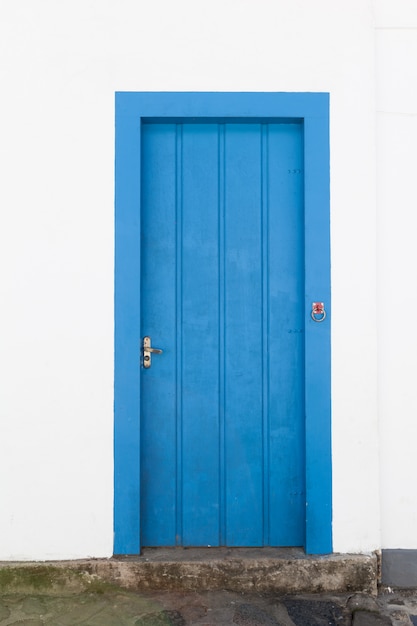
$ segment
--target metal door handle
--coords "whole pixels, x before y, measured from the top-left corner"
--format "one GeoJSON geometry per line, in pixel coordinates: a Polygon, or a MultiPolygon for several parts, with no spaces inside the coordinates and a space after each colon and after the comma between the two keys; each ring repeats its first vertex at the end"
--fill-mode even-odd
{"type": "Polygon", "coordinates": [[[325,306],[323,302],[313,302],[312,304],[311,317],[315,322],[323,322],[326,318],[326,313],[325,306]]]}
{"type": "Polygon", "coordinates": [[[148,335],[143,338],[142,352],[143,350],[143,364],[144,368],[151,368],[151,353],[158,354],[162,354],[163,351],[160,349],[151,347],[151,339],[148,335]]]}

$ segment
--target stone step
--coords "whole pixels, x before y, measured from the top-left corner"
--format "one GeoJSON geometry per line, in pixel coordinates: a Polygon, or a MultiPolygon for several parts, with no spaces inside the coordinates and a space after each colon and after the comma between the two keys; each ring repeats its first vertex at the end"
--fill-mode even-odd
{"type": "Polygon", "coordinates": [[[38,563],[0,563],[0,584],[4,592],[13,590],[16,585],[26,585],[29,590],[49,586],[55,589],[82,590],[93,584],[106,583],[128,589],[181,590],[185,591],[224,590],[243,592],[263,592],[272,591],[282,594],[313,593],[377,593],[378,566],[376,554],[360,555],[333,554],[322,556],[307,555],[300,549],[256,548],[184,548],[154,549],[148,548],[139,556],[38,563]]]}

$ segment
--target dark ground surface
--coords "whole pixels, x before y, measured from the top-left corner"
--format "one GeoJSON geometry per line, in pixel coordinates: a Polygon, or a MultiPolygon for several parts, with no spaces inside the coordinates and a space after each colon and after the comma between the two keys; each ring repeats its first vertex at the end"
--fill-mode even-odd
{"type": "Polygon", "coordinates": [[[248,626],[410,626],[417,625],[417,591],[395,592],[386,591],[375,597],[368,595],[323,595],[283,596],[272,593],[260,594],[223,591],[187,592],[132,592],[110,587],[99,592],[86,592],[69,595],[39,594],[30,595],[15,593],[0,596],[0,626],[40,626],[44,625],[67,626],[75,625],[92,626],[183,626],[187,625],[216,626],[225,625],[248,626]]]}

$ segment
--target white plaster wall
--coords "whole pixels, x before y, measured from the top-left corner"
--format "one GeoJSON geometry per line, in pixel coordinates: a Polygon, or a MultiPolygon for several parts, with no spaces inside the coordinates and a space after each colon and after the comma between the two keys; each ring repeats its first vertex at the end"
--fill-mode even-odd
{"type": "Polygon", "coordinates": [[[0,475],[0,559],[45,559],[111,555],[113,535],[112,439],[113,321],[113,225],[114,91],[121,90],[329,91],[331,95],[331,186],[333,317],[332,324],[333,370],[334,551],[370,551],[380,545],[376,385],[375,89],[374,22],[371,0],[215,0],[208,2],[156,0],[149,2],[125,0],[0,0],[0,173],[1,330],[0,475]]]}
{"type": "Polygon", "coordinates": [[[377,96],[377,140],[378,156],[377,165],[379,265],[378,297],[379,353],[379,393],[381,476],[382,548],[417,548],[417,502],[415,484],[415,446],[417,438],[417,390],[416,377],[417,333],[415,320],[417,309],[417,290],[416,286],[417,250],[415,242],[417,227],[416,147],[417,143],[417,2],[410,0],[393,1],[379,0],[376,4],[377,96]]]}

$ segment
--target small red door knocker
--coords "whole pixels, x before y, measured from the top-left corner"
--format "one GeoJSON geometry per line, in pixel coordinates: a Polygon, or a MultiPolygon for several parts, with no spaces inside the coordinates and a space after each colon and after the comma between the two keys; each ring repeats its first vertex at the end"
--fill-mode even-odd
{"type": "Polygon", "coordinates": [[[311,316],[314,322],[322,322],[324,321],[326,317],[326,313],[323,302],[313,302],[312,305],[311,316]]]}

